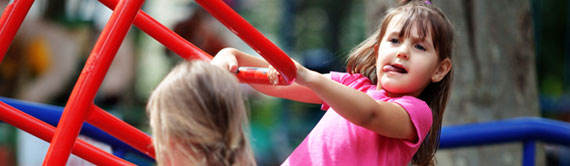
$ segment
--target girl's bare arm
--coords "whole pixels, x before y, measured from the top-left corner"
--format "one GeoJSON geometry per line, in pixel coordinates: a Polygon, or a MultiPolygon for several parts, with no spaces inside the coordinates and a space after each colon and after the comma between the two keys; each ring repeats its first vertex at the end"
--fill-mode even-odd
{"type": "MultiPolygon", "coordinates": [[[[316,95],[308,87],[302,86],[296,83],[294,83],[288,86],[279,86],[256,84],[248,84],[253,88],[267,95],[282,98],[293,100],[301,102],[310,103],[321,104],[322,100],[316,95]]],[[[235,73],[238,67],[246,66],[249,67],[262,67],[266,68],[270,65],[266,61],[262,59],[248,54],[233,48],[225,48],[218,53],[214,58],[211,63],[215,65],[220,66],[230,71],[235,73]]]]}
{"type": "MultiPolygon", "coordinates": [[[[357,125],[364,127],[377,133],[388,137],[405,139],[413,141],[418,139],[415,133],[415,129],[407,112],[400,106],[394,103],[376,101],[364,93],[343,85],[334,81],[327,75],[323,75],[307,69],[297,63],[297,73],[296,82],[289,86],[275,86],[269,85],[249,84],[255,89],[265,94],[276,97],[284,98],[307,103],[316,103],[320,104],[324,102],[328,104],[338,113],[346,119],[357,125]]],[[[212,63],[235,72],[238,66],[267,67],[270,65],[264,60],[253,56],[232,48],[227,48],[219,52],[214,59],[212,63]]]]}
{"type": "Polygon", "coordinates": [[[393,138],[399,138],[414,141],[418,140],[415,129],[407,112],[399,105],[394,103],[379,101],[375,100],[366,94],[362,92],[343,85],[337,82],[323,76],[316,72],[307,69],[298,65],[298,74],[296,82],[300,84],[308,87],[319,97],[336,111],[340,115],[349,121],[355,124],[373,131],[381,135],[393,138]]]}

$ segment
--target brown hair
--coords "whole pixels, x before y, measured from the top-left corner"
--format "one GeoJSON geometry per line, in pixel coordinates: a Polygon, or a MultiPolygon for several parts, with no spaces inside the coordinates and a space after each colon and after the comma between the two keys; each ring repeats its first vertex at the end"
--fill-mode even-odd
{"type": "Polygon", "coordinates": [[[239,90],[238,80],[227,71],[203,61],[195,61],[191,62],[183,62],[175,67],[156,88],[151,95],[147,106],[153,138],[153,143],[157,153],[157,165],[175,165],[180,162],[186,165],[255,165],[253,154],[246,134],[247,124],[247,114],[243,97],[239,90]]]}
{"type": "MultiPolygon", "coordinates": [[[[421,37],[424,38],[427,34],[431,34],[432,40],[440,61],[447,58],[452,59],[453,40],[454,34],[452,24],[439,8],[431,4],[424,1],[401,1],[399,6],[393,8],[388,10],[379,27],[372,35],[353,49],[347,61],[347,70],[350,74],[359,73],[367,77],[375,84],[377,84],[376,66],[376,60],[378,52],[377,47],[384,35],[387,27],[393,17],[400,14],[403,20],[403,24],[400,35],[409,36],[413,25],[417,25],[421,37]]],[[[426,102],[432,110],[432,114],[433,122],[430,131],[420,147],[412,159],[412,164],[421,165],[435,165],[434,155],[439,145],[439,139],[442,123],[443,114],[449,97],[453,74],[453,67],[446,76],[440,82],[431,82],[423,91],[418,98],[426,102]]]]}

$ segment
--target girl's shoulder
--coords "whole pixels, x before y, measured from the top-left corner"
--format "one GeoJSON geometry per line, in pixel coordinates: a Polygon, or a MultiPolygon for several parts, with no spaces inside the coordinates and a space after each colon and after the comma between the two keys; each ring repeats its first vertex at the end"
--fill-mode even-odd
{"type": "Polygon", "coordinates": [[[430,109],[427,103],[424,101],[416,97],[412,96],[402,96],[400,97],[386,97],[388,98],[387,101],[390,102],[395,102],[401,105],[405,104],[406,105],[411,105],[425,109],[430,110],[430,109]]]}
{"type": "Polygon", "coordinates": [[[335,81],[345,85],[349,86],[352,84],[356,83],[359,85],[372,85],[372,83],[368,78],[363,75],[358,73],[354,74],[352,74],[344,72],[339,72],[331,71],[330,74],[330,78],[335,81]]]}
{"type": "MultiPolygon", "coordinates": [[[[400,97],[388,97],[387,102],[392,102],[397,104],[401,106],[408,114],[414,123],[415,124],[422,124],[422,126],[428,126],[427,130],[429,130],[429,126],[431,126],[432,122],[432,111],[426,102],[420,99],[413,96],[402,96],[400,97]]],[[[427,131],[426,131],[422,133],[427,133],[427,131]]],[[[427,129],[422,129],[425,130],[427,129]]]]}

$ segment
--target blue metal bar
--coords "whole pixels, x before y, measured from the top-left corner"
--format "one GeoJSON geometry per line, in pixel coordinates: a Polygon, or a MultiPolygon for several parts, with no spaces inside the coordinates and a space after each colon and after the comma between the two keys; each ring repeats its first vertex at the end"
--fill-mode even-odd
{"type": "Polygon", "coordinates": [[[548,143],[562,145],[570,147],[570,123],[534,117],[523,117],[504,120],[480,123],[443,127],[440,139],[440,149],[470,146],[474,146],[512,142],[519,142],[527,140],[536,140],[548,143]]]}
{"type": "Polygon", "coordinates": [[[523,166],[534,166],[535,164],[535,155],[536,147],[535,145],[536,141],[534,140],[527,140],[523,142],[523,162],[522,160],[523,166]]]}
{"type": "MultiPolygon", "coordinates": [[[[0,101],[1,101],[28,114],[41,120],[55,127],[58,123],[63,111],[63,107],[54,106],[50,105],[35,103],[12,99],[0,97],[0,101]]],[[[150,161],[154,161],[155,160],[142,153],[125,143],[105,132],[90,124],[85,122],[80,133],[96,140],[107,144],[112,147],[113,151],[120,150],[124,152],[119,154],[129,153],[133,153],[141,157],[150,161]]],[[[117,156],[122,158],[124,156],[117,156]]]]}
{"type": "MultiPolygon", "coordinates": [[[[562,145],[570,147],[570,123],[534,117],[525,117],[496,121],[443,127],[440,139],[440,148],[444,149],[471,146],[475,146],[513,142],[524,142],[523,164],[528,166],[531,162],[534,166],[535,144],[536,140],[548,143],[562,145]]],[[[0,101],[12,106],[51,125],[56,126],[63,111],[63,107],[54,106],[21,101],[17,100],[0,97],[0,101]]],[[[124,154],[128,151],[148,159],[153,161],[145,155],[121,141],[93,126],[88,123],[84,123],[81,133],[99,141],[103,142],[112,146],[116,154],[124,154]]]]}

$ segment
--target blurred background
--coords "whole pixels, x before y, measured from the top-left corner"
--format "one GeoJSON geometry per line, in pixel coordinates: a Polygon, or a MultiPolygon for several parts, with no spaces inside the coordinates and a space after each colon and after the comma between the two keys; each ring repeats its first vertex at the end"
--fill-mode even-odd
{"type": "MultiPolygon", "coordinates": [[[[523,116],[541,117],[570,122],[570,3],[566,1],[515,0],[434,0],[433,4],[440,6],[454,24],[457,37],[454,61],[455,78],[453,91],[444,118],[444,126],[491,121],[523,116]]],[[[5,97],[60,106],[64,106],[93,46],[111,13],[109,9],[94,0],[37,0],[30,11],[0,66],[0,96],[5,97]]],[[[348,0],[332,2],[324,0],[223,0],[250,23],[289,55],[309,68],[322,73],[345,70],[344,64],[347,54],[377,26],[384,13],[396,0],[348,0]]],[[[144,108],[149,94],[171,68],[182,59],[137,28],[131,28],[120,49],[95,99],[97,105],[143,131],[149,132],[148,119],[144,108]]],[[[324,113],[318,105],[300,103],[266,96],[254,91],[247,85],[242,85],[251,113],[250,120],[252,145],[259,165],[279,165],[305,137],[324,113]]],[[[146,0],[142,10],[213,56],[223,47],[234,47],[254,55],[256,53],[192,0],[146,0]]],[[[521,165],[522,147],[520,143],[440,150],[437,155],[439,165],[521,165]]],[[[0,165],[40,165],[45,155],[39,147],[46,149],[49,145],[5,123],[0,123],[0,165]]],[[[570,149],[541,143],[536,157],[539,165],[570,165],[570,149]]],[[[10,0],[0,0],[0,10],[4,10],[10,0]]],[[[139,165],[153,165],[141,158],[139,165]]]]}

